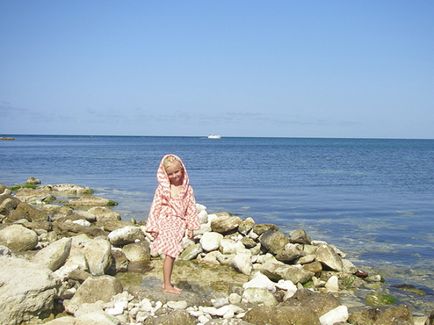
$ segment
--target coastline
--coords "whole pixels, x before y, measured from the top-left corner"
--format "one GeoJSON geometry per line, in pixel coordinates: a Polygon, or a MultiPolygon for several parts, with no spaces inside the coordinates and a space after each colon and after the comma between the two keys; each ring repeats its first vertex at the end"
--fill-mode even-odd
{"type": "MultiPolygon", "coordinates": [[[[272,281],[272,285],[276,285],[278,278],[292,281],[301,293],[303,288],[309,288],[320,294],[332,294],[341,300],[343,306],[350,310],[350,316],[357,313],[358,308],[368,308],[368,297],[372,297],[370,303],[387,311],[396,306],[399,301],[390,292],[382,282],[384,278],[373,270],[369,270],[369,275],[362,273],[356,276],[357,269],[340,249],[321,241],[311,240],[304,231],[295,229],[287,235],[272,224],[256,224],[253,219],[243,219],[226,212],[208,214],[205,207],[198,205],[203,229],[196,234],[194,242],[187,243],[183,259],[188,260],[186,268],[196,265],[195,270],[200,273],[202,263],[224,268],[230,266],[241,276],[245,276],[239,283],[233,285],[240,296],[244,295],[243,285],[259,271],[265,273],[272,281]],[[218,244],[216,248],[204,250],[204,246],[212,244],[201,239],[213,233],[219,234],[226,244],[222,246],[218,244]],[[334,259],[337,266],[313,253],[323,246],[334,259]],[[295,277],[297,268],[303,268],[312,263],[311,274],[304,272],[295,277]],[[198,251],[195,257],[185,259],[186,251],[198,251]],[[237,257],[240,261],[234,262],[234,256],[242,256],[248,252],[250,258],[237,257]],[[276,269],[270,268],[270,264],[285,269],[276,273],[276,269]],[[293,238],[295,230],[303,235],[297,239],[293,238]],[[292,250],[282,253],[287,244],[292,250]],[[377,306],[378,299],[385,300],[377,306]],[[346,269],[339,262],[345,261],[346,269]],[[273,247],[276,242],[280,242],[277,247],[273,247]],[[279,261],[275,261],[276,256],[280,256],[279,261]],[[265,256],[271,260],[265,261],[265,256]],[[372,277],[367,282],[366,277],[372,277]]],[[[20,204],[30,210],[49,212],[53,228],[58,232],[55,240],[60,240],[86,234],[92,237],[105,236],[109,239],[111,233],[126,227],[134,228],[142,234],[135,232],[135,236],[139,236],[144,244],[150,241],[142,222],[133,221],[129,222],[122,220],[121,215],[111,211],[116,202],[94,195],[91,189],[74,185],[58,185],[40,186],[36,179],[31,179],[28,188],[17,188],[11,193],[4,187],[2,205],[2,231],[11,224],[20,224],[28,229],[35,229],[32,218],[28,215],[27,222],[18,220],[10,222],[18,217],[15,212],[20,204]],[[94,215],[97,210],[104,210],[103,217],[94,215]],[[93,223],[100,221],[99,227],[94,228],[93,223]],[[12,209],[12,202],[17,205],[12,209]]],[[[30,255],[57,242],[50,237],[53,231],[48,229],[39,233],[39,246],[32,248],[30,255]]],[[[429,310],[415,304],[412,317],[428,317],[429,310]]],[[[192,297],[181,297],[188,301],[199,294],[190,283],[185,291],[192,297]]],[[[159,269],[157,256],[147,256],[148,263],[159,269]]],[[[414,292],[417,288],[409,287],[401,288],[403,292],[414,292]]],[[[112,244],[114,251],[126,245],[112,244]]],[[[144,273],[146,269],[139,262],[136,266],[144,273]]],[[[156,301],[167,304],[161,300],[151,300],[155,307],[156,301]]],[[[134,264],[129,260],[130,268],[134,271],[134,264]]],[[[187,281],[179,274],[178,281],[187,281]]],[[[158,281],[153,274],[154,287],[158,281]]],[[[49,227],[46,223],[37,227],[49,227]]],[[[237,306],[245,311],[247,307],[237,306]]],[[[182,271],[184,267],[174,267],[182,271]]],[[[128,266],[123,275],[128,274],[128,266]]],[[[192,272],[184,270],[188,275],[192,272]]],[[[195,314],[193,309],[190,314],[195,314]]]]}

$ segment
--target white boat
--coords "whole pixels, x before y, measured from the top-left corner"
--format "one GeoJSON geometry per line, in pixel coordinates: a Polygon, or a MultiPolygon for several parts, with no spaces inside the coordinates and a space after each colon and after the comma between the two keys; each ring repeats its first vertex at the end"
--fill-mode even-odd
{"type": "Polygon", "coordinates": [[[208,139],[221,139],[221,135],[217,134],[209,134],[208,137],[208,139]]]}

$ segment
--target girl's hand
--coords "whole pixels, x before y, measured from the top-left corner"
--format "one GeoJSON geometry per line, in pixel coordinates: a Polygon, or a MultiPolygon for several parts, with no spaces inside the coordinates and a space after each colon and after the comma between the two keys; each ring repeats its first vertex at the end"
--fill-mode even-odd
{"type": "Polygon", "coordinates": [[[189,229],[187,231],[187,235],[189,239],[192,239],[193,237],[193,230],[189,229]]]}

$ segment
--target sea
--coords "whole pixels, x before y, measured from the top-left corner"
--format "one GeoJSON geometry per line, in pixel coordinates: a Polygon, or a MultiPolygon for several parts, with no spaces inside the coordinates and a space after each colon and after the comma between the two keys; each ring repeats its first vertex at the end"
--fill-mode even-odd
{"type": "Polygon", "coordinates": [[[345,252],[348,258],[359,267],[375,270],[384,276],[390,292],[405,302],[410,299],[417,308],[430,308],[434,303],[434,140],[391,139],[285,138],[223,137],[217,140],[205,137],[101,136],[12,135],[16,141],[0,141],[0,183],[7,185],[22,183],[30,176],[38,177],[44,184],[73,183],[93,188],[96,195],[109,198],[119,203],[115,209],[120,212],[123,219],[146,220],[156,185],[156,171],[162,156],[167,153],[173,153],[181,157],[186,165],[197,202],[207,207],[208,213],[227,211],[244,218],[251,217],[258,223],[275,223],[284,232],[304,228],[312,239],[327,241],[345,252]],[[411,292],[398,289],[404,285],[418,289],[411,292]]]}

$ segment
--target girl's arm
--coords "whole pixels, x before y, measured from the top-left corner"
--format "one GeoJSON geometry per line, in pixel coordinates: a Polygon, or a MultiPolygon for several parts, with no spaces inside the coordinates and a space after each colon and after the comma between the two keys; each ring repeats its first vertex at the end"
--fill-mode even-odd
{"type": "Polygon", "coordinates": [[[195,230],[200,228],[196,206],[196,203],[193,190],[191,186],[189,186],[187,193],[188,205],[186,213],[186,229],[189,230],[195,230]]]}
{"type": "Polygon", "coordinates": [[[159,224],[160,218],[159,218],[161,210],[162,204],[162,187],[158,186],[155,192],[152,204],[150,210],[146,226],[146,230],[149,232],[158,233],[160,228],[159,224]]]}

